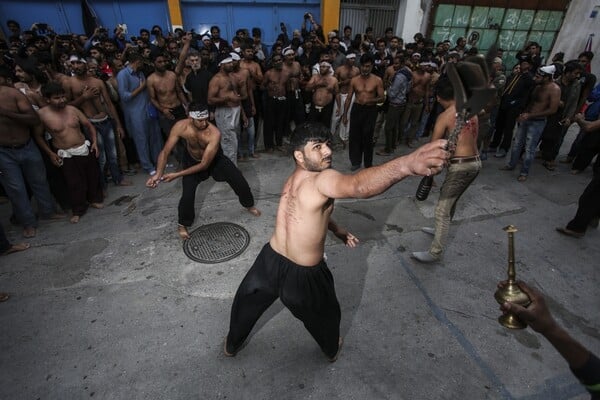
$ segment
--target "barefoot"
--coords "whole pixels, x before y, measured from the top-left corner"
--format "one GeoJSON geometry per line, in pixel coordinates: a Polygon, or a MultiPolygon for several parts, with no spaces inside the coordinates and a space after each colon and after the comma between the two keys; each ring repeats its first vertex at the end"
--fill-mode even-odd
{"type": "Polygon", "coordinates": [[[102,209],[104,208],[104,204],[102,203],[90,203],[90,207],[97,209],[102,209]]]}
{"type": "Polygon", "coordinates": [[[182,240],[188,240],[190,237],[187,227],[178,224],[178,226],[177,230],[179,235],[182,240]]]}
{"type": "Polygon", "coordinates": [[[9,247],[10,248],[3,253],[0,254],[1,255],[6,255],[26,250],[30,248],[30,244],[28,243],[20,243],[18,244],[14,244],[9,247]]]}
{"type": "Polygon", "coordinates": [[[23,237],[27,238],[31,238],[35,237],[37,233],[36,228],[32,227],[28,227],[23,230],[23,237]]]}
{"type": "Polygon", "coordinates": [[[225,337],[223,344],[223,351],[225,356],[228,357],[233,357],[237,354],[235,352],[233,353],[228,352],[227,349],[227,337],[225,337]]]}
{"type": "Polygon", "coordinates": [[[70,222],[74,224],[78,223],[80,219],[80,216],[75,215],[70,218],[70,222]]]}
{"type": "Polygon", "coordinates": [[[134,184],[130,181],[125,179],[121,180],[117,185],[118,186],[131,186],[134,184]]]}
{"type": "Polygon", "coordinates": [[[254,207],[248,207],[247,210],[248,212],[257,217],[261,215],[261,212],[257,208],[253,206],[254,207]]]}
{"type": "Polygon", "coordinates": [[[4,292],[0,292],[0,302],[4,302],[8,300],[10,296],[9,295],[9,294],[4,292]]]}

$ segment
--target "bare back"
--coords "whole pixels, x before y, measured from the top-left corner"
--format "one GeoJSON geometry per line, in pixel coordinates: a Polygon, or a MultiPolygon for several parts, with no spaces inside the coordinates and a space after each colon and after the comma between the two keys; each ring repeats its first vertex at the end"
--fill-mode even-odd
{"type": "Polygon", "coordinates": [[[59,149],[67,149],[81,145],[85,142],[85,138],[81,130],[81,124],[87,123],[87,119],[83,113],[73,106],[67,105],[63,109],[57,110],[51,107],[45,107],[39,110],[39,115],[47,130],[52,136],[52,141],[54,146],[59,149]]]}
{"type": "Polygon", "coordinates": [[[293,174],[288,178],[284,185],[277,213],[275,230],[270,242],[271,247],[277,252],[299,265],[306,266],[316,266],[323,258],[324,247],[330,216],[334,207],[334,200],[327,197],[320,193],[316,186],[315,181],[320,172],[311,172],[297,167],[293,174]]]}
{"type": "MultiPolygon", "coordinates": [[[[478,129],[478,120],[477,116],[473,116],[464,126],[458,136],[456,150],[453,156],[456,157],[466,157],[478,155],[477,141],[478,129]]],[[[434,127],[434,131],[432,137],[432,141],[448,136],[449,133],[453,131],[456,125],[456,109],[454,105],[451,105],[439,116],[434,127]]]]}

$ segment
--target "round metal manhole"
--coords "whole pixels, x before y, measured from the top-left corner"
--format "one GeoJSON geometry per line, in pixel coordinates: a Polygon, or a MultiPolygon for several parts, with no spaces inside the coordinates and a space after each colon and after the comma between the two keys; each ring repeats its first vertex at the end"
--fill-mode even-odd
{"type": "Polygon", "coordinates": [[[184,253],[191,259],[198,262],[210,264],[224,262],[232,259],[238,256],[248,247],[250,240],[249,233],[242,227],[236,224],[225,222],[220,222],[201,226],[190,233],[190,238],[184,241],[183,246],[184,253]]]}

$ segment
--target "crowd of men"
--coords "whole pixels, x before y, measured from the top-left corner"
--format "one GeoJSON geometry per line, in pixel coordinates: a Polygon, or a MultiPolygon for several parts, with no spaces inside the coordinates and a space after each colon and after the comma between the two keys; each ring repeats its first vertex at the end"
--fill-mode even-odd
{"type": "MultiPolygon", "coordinates": [[[[38,199],[39,217],[60,216],[59,208],[72,211],[71,222],[77,222],[89,206],[101,208],[109,180],[120,186],[132,184],[124,176],[136,173],[138,167],[153,177],[156,173],[158,157],[176,122],[188,118],[188,105],[193,102],[209,109],[209,119],[221,133],[220,148],[233,164],[260,158],[257,149],[268,153],[283,152],[291,131],[305,121],[321,123],[329,128],[339,148],[347,149],[352,171],[373,166],[373,154],[391,157],[399,146],[413,147],[420,138],[428,138],[443,108],[436,98],[436,81],[445,76],[447,64],[480,55],[475,44],[461,37],[454,44],[447,40],[437,43],[419,33],[407,44],[389,28],[380,36],[375,36],[372,28],[355,35],[351,26],[325,34],[311,13],[306,13],[299,28],[289,35],[284,24],[275,43],[268,47],[261,41],[261,28],[239,29],[229,42],[221,37],[218,25],[201,35],[180,30],[164,35],[160,26],[140,30],[139,36],[127,38],[122,24],[111,32],[99,27],[90,35],[56,35],[47,24],[37,24],[23,32],[17,21],[8,21],[9,38],[0,42],[0,81],[2,92],[0,122],[5,133],[0,138],[0,182],[14,209],[14,221],[23,226],[25,238],[34,236],[37,223],[29,199],[32,195],[38,199]],[[47,180],[39,183],[28,171],[45,164],[47,180]],[[382,149],[373,149],[380,136],[385,138],[382,149]],[[28,150],[27,157],[15,156],[28,150]]],[[[546,169],[553,170],[566,132],[571,123],[597,120],[600,96],[589,68],[593,53],[583,51],[576,60],[564,62],[560,53],[545,66],[539,44],[532,42],[525,45],[511,70],[506,71],[502,48],[495,56],[489,82],[497,88],[496,96],[479,114],[478,148],[482,158],[510,156],[504,170],[513,170],[523,151],[526,155],[518,179],[526,180],[538,147],[546,169]],[[578,114],[589,103],[586,113],[578,114]],[[532,90],[537,85],[545,90],[532,90]]],[[[587,135],[583,129],[563,162],[572,162],[574,174],[583,171],[597,154],[600,143],[596,135],[587,135]]],[[[180,168],[185,150],[181,140],[172,148],[173,163],[180,168]]]]}
{"type": "MultiPolygon", "coordinates": [[[[139,37],[127,39],[122,25],[115,27],[112,38],[105,29],[97,28],[92,35],[57,35],[43,23],[22,32],[16,20],[7,22],[12,36],[0,44],[0,183],[13,208],[14,222],[23,226],[23,237],[35,237],[38,218],[61,219],[71,209],[71,223],[77,223],[89,207],[102,208],[109,178],[115,185],[132,185],[125,177],[138,165],[149,175],[146,185],[150,187],[182,177],[182,195],[178,209],[178,234],[185,240],[195,217],[194,204],[197,184],[209,177],[228,182],[247,211],[258,217],[251,189],[236,164],[260,157],[257,148],[267,153],[282,152],[289,141],[296,168],[284,185],[273,234],[238,289],[233,304],[229,331],[222,350],[233,357],[243,346],[256,321],[277,297],[301,320],[331,362],[337,360],[343,340],[339,335],[340,311],[331,274],[322,256],[328,229],[350,247],[356,246],[359,239],[330,219],[335,198],[361,198],[377,195],[409,175],[431,176],[449,164],[435,213],[435,227],[422,230],[434,236],[429,251],[411,253],[419,263],[440,262],[457,201],[477,176],[488,153],[500,158],[510,155],[502,170],[513,171],[522,157],[519,182],[527,180],[538,148],[545,168],[552,170],[570,123],[577,123],[582,129],[564,162],[572,163],[572,174],[581,172],[596,158],[594,178],[581,197],[576,217],[558,232],[581,238],[590,224],[598,225],[600,180],[600,123],[600,90],[589,67],[594,54],[583,51],[576,60],[564,61],[559,53],[546,65],[538,43],[526,43],[510,73],[506,73],[501,49],[488,57],[490,73],[482,72],[494,94],[478,114],[459,122],[450,65],[480,57],[476,44],[459,37],[454,46],[448,40],[437,43],[417,33],[406,45],[389,27],[381,37],[375,37],[371,28],[353,37],[350,25],[326,35],[309,12],[290,38],[283,23],[278,39],[270,49],[261,42],[261,29],[239,29],[230,43],[221,37],[217,25],[201,36],[180,31],[164,35],[160,26],[140,30],[139,37]],[[373,166],[374,147],[380,135],[385,135],[385,145],[375,153],[383,157],[391,156],[401,146],[414,147],[419,137],[431,137],[431,143],[407,155],[373,166]],[[350,160],[353,175],[341,174],[331,169],[333,135],[350,160]],[[453,130],[460,131],[453,149],[444,138],[453,130]],[[165,172],[170,156],[178,166],[176,172],[165,172]],[[38,216],[29,200],[35,196],[38,216]]],[[[507,303],[502,305],[504,312],[513,309],[554,344],[584,383],[597,383],[598,358],[569,337],[551,335],[556,329],[538,294],[522,283],[535,305],[526,310],[507,303]]],[[[28,244],[10,244],[0,225],[0,255],[28,249],[28,244]]],[[[9,298],[0,293],[0,302],[9,298]]]]}

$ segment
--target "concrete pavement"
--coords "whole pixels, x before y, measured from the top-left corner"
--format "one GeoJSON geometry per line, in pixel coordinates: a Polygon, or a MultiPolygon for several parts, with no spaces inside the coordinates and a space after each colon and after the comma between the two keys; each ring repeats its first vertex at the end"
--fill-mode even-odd
{"type": "MultiPolygon", "coordinates": [[[[228,185],[208,180],[198,187],[196,226],[225,220],[245,226],[251,236],[250,245],[241,256],[221,264],[199,264],[186,258],[176,232],[176,214],[181,182],[165,183],[153,190],[144,187],[146,176],[138,173],[132,187],[110,187],[105,210],[90,210],[76,226],[67,221],[42,224],[30,250],[0,258],[0,291],[11,292],[11,300],[0,304],[0,399],[12,399],[388,399],[583,399],[588,397],[563,360],[543,337],[529,330],[509,331],[498,324],[499,310],[493,296],[498,281],[506,277],[507,237],[501,228],[512,223],[520,229],[516,236],[517,276],[542,289],[557,320],[592,351],[600,354],[599,231],[592,228],[582,240],[562,236],[553,229],[566,223],[575,213],[577,199],[591,178],[590,169],[574,177],[563,163],[551,173],[536,160],[527,183],[516,182],[518,172],[497,171],[504,161],[492,157],[460,201],[443,263],[423,266],[410,259],[410,251],[427,250],[431,237],[419,231],[421,226],[432,226],[437,189],[422,204],[413,198],[419,178],[407,178],[382,195],[366,200],[337,201],[334,218],[361,239],[360,247],[349,250],[330,235],[325,247],[342,310],[342,331],[345,341],[339,360],[330,364],[301,324],[277,301],[260,320],[245,348],[233,359],[221,354],[233,296],[241,280],[271,233],[282,183],[294,166],[290,157],[262,153],[261,159],[239,164],[253,191],[262,214],[258,219],[245,211],[228,185]],[[107,205],[124,194],[135,198],[120,205],[107,205]]],[[[0,218],[12,242],[22,241],[20,228],[9,225],[10,205],[0,205],[0,218]]],[[[334,167],[349,172],[347,153],[335,151],[334,167]]],[[[387,160],[375,155],[376,164],[387,160]]]]}

